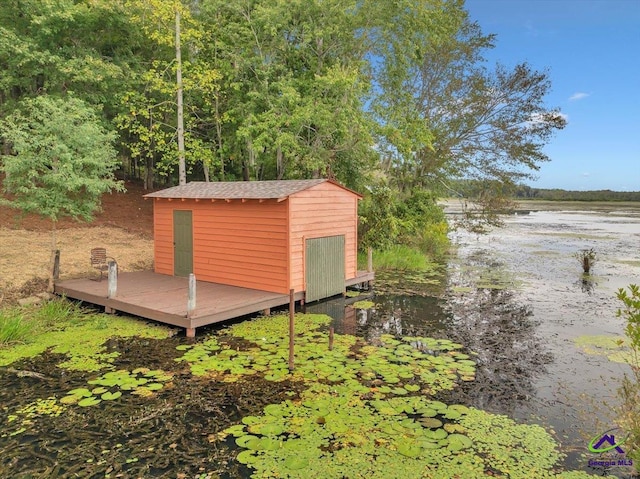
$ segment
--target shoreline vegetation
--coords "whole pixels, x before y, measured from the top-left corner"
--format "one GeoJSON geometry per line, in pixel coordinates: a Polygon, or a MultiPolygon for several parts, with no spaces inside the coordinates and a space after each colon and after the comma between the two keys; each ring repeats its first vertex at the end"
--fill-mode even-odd
{"type": "Polygon", "coordinates": [[[537,201],[541,200],[554,201],[574,201],[597,202],[640,202],[640,191],[623,191],[601,190],[588,190],[582,191],[558,189],[545,189],[533,188],[526,186],[520,186],[515,189],[513,197],[516,200],[528,200],[537,201]]]}

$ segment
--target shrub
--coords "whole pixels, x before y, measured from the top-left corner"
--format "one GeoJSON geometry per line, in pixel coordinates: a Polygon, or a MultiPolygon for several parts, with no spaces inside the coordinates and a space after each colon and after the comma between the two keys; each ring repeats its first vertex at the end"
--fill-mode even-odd
{"type": "Polygon", "coordinates": [[[622,400],[619,417],[622,426],[628,434],[625,449],[628,449],[628,454],[634,461],[636,469],[640,471],[640,287],[636,285],[630,285],[628,290],[620,289],[617,294],[617,298],[624,303],[624,307],[618,310],[617,315],[626,319],[627,323],[625,333],[628,338],[631,351],[629,362],[632,372],[631,376],[625,375],[622,385],[618,392],[622,400]]]}

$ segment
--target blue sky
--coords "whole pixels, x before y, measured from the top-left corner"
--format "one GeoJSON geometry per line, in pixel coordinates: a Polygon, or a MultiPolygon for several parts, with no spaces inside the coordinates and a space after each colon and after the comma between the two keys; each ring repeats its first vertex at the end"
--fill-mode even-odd
{"type": "Polygon", "coordinates": [[[499,62],[509,66],[525,61],[538,70],[548,69],[553,89],[547,98],[547,106],[559,107],[568,120],[567,127],[557,133],[545,149],[552,161],[543,165],[531,185],[543,188],[586,189],[640,190],[640,0],[466,0],[466,7],[472,19],[479,23],[484,33],[497,33],[496,47],[485,55],[491,63],[499,62]]]}

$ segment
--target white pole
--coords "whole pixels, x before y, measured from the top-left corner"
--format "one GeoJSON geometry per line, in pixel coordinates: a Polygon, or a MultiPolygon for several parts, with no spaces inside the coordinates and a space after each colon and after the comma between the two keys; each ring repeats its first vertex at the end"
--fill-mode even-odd
{"type": "Polygon", "coordinates": [[[191,317],[192,313],[195,311],[196,305],[196,278],[194,274],[190,273],[189,277],[188,290],[187,314],[187,317],[191,317]]]}
{"type": "Polygon", "coordinates": [[[108,266],[108,298],[111,299],[116,297],[117,291],[117,263],[114,261],[109,261],[108,266]]]}

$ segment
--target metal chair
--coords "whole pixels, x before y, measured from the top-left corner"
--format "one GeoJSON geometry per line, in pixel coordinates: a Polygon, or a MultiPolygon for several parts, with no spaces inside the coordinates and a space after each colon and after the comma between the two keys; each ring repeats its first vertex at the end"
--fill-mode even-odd
{"type": "Polygon", "coordinates": [[[99,247],[91,249],[90,261],[92,267],[100,271],[100,275],[99,279],[93,279],[97,281],[101,281],[103,276],[104,272],[108,271],[109,265],[110,260],[117,264],[116,260],[113,257],[107,256],[106,248],[99,247]]]}

